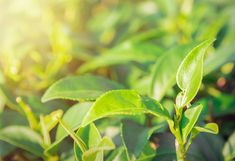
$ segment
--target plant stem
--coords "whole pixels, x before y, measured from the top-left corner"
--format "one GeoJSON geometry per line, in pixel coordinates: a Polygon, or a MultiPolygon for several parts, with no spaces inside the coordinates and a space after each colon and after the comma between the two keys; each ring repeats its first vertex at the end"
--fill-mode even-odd
{"type": "Polygon", "coordinates": [[[176,111],[175,120],[174,118],[175,128],[175,145],[176,155],[177,161],[184,161],[185,159],[186,151],[183,139],[182,140],[182,136],[180,128],[180,124],[182,117],[183,112],[183,108],[177,108],[180,109],[176,111]]]}
{"type": "Polygon", "coordinates": [[[181,143],[177,141],[179,140],[175,139],[175,145],[176,153],[177,161],[184,161],[185,159],[185,152],[186,154],[185,148],[182,142],[181,143]]]}

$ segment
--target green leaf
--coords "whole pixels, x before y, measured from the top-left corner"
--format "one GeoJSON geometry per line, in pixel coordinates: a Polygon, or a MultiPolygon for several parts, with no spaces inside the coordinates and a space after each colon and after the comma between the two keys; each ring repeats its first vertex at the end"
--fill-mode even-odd
{"type": "MultiPolygon", "coordinates": [[[[98,130],[95,125],[95,124],[92,123],[88,125],[88,126],[80,128],[77,130],[76,135],[80,137],[84,142],[88,148],[88,149],[98,146],[98,145],[102,139],[98,130]]],[[[74,145],[74,149],[75,157],[77,161],[81,161],[82,160],[82,156],[83,154],[81,150],[77,144],[75,142],[74,145]]],[[[103,153],[102,156],[103,158],[103,153]]]]}
{"type": "Polygon", "coordinates": [[[171,49],[166,53],[165,53],[159,58],[154,66],[153,74],[151,82],[151,89],[150,93],[155,99],[159,100],[163,99],[162,98],[171,87],[176,83],[175,79],[177,71],[178,68],[183,59],[195,44],[196,43],[192,43],[192,44],[178,46],[171,49]]]}
{"type": "Polygon", "coordinates": [[[232,161],[235,157],[235,132],[233,132],[231,136],[230,136],[228,140],[225,144],[223,148],[223,154],[225,161],[232,161]]]}
{"type": "Polygon", "coordinates": [[[127,41],[103,54],[98,56],[79,67],[79,73],[84,73],[101,67],[105,67],[113,65],[122,64],[132,61],[141,62],[152,61],[156,59],[162,52],[162,50],[155,45],[148,43],[134,43],[127,41]]]}
{"type": "Polygon", "coordinates": [[[114,89],[121,89],[124,87],[123,86],[117,83],[107,79],[99,76],[86,75],[84,76],[75,76],[64,78],[58,81],[51,86],[42,97],[42,101],[44,102],[55,99],[67,99],[79,101],[88,100],[94,100],[102,94],[107,91],[114,89]]]}
{"type": "Polygon", "coordinates": [[[140,155],[137,160],[138,161],[147,161],[151,160],[155,157],[156,153],[156,149],[151,146],[150,147],[150,143],[147,143],[143,149],[140,155]]]}
{"type": "MultiPolygon", "coordinates": [[[[70,108],[69,109],[64,115],[62,119],[63,123],[64,122],[70,127],[74,130],[75,130],[79,128],[82,121],[85,115],[89,109],[91,107],[92,103],[80,103],[75,105],[70,108]]],[[[54,153],[57,151],[59,143],[68,136],[68,134],[65,130],[61,125],[59,125],[56,132],[56,138],[54,143],[45,150],[46,153],[54,153]]]]}
{"type": "Polygon", "coordinates": [[[61,120],[59,120],[60,125],[64,128],[66,132],[70,135],[76,144],[77,145],[78,145],[82,152],[85,152],[87,150],[87,146],[86,145],[80,137],[76,135],[74,131],[72,130],[74,129],[72,129],[61,120]]]}
{"type": "Polygon", "coordinates": [[[88,148],[89,149],[84,152],[83,153],[77,144],[74,144],[74,148],[75,156],[77,161],[83,161],[81,160],[88,161],[102,161],[104,157],[104,155],[103,151],[108,150],[115,148],[115,146],[112,141],[108,138],[107,137],[101,138],[100,134],[98,130],[95,125],[95,124],[92,123],[87,126],[83,128],[78,129],[78,130],[76,133],[76,135],[82,139],[85,143],[88,148]]]}
{"type": "Polygon", "coordinates": [[[0,148],[1,146],[0,151],[0,158],[2,158],[7,155],[11,153],[11,152],[15,150],[15,147],[14,146],[3,141],[0,141],[0,148]],[[5,148],[2,148],[3,147],[5,148]]]}
{"type": "Polygon", "coordinates": [[[30,126],[33,130],[38,130],[39,128],[39,123],[37,119],[36,118],[36,117],[29,106],[23,102],[23,100],[19,97],[18,96],[16,100],[17,102],[20,106],[21,108],[24,112],[26,116],[30,126]]]}
{"type": "Polygon", "coordinates": [[[37,156],[41,157],[45,156],[43,154],[43,148],[41,147],[42,141],[42,139],[39,134],[35,132],[29,128],[24,126],[9,126],[0,130],[0,140],[7,142],[15,146],[23,149],[37,156]]]}
{"type": "Polygon", "coordinates": [[[186,150],[186,151],[188,150],[192,142],[198,135],[198,134],[202,132],[207,133],[217,134],[219,130],[218,127],[219,126],[215,123],[209,123],[207,124],[203,127],[197,126],[193,127],[191,134],[188,140],[186,146],[185,144],[186,150]]]}
{"type": "Polygon", "coordinates": [[[15,100],[15,97],[10,89],[10,87],[9,87],[5,84],[0,84],[0,98],[8,107],[21,113],[22,113],[22,111],[18,105],[15,100]]]}
{"type": "Polygon", "coordinates": [[[61,109],[54,111],[50,113],[50,114],[43,117],[44,121],[44,122],[46,126],[47,131],[50,132],[57,124],[59,120],[57,119],[60,118],[61,118],[63,114],[63,110],[59,110],[61,109]]]}
{"type": "Polygon", "coordinates": [[[177,84],[182,91],[180,95],[183,95],[181,101],[177,106],[178,107],[182,107],[190,103],[191,101],[196,95],[198,91],[201,84],[203,73],[203,61],[206,50],[209,46],[213,43],[214,39],[210,39],[203,42],[191,50],[181,63],[178,69],[176,77],[177,84]]]}
{"type": "Polygon", "coordinates": [[[192,130],[198,119],[202,110],[203,106],[199,104],[200,105],[194,105],[187,109],[183,114],[182,119],[180,124],[181,132],[183,139],[184,142],[186,142],[188,136],[192,130]]]}
{"type": "Polygon", "coordinates": [[[83,160],[86,161],[102,161],[103,159],[103,155],[98,155],[101,154],[103,154],[103,151],[107,150],[111,150],[115,148],[115,146],[111,140],[107,137],[104,137],[100,142],[98,146],[96,147],[94,147],[85,152],[84,152],[83,156],[83,160]],[[102,158],[100,157],[102,156],[102,158]]]}
{"type": "Polygon", "coordinates": [[[195,140],[193,144],[189,150],[189,153],[193,153],[197,152],[198,154],[203,156],[203,158],[207,161],[223,161],[222,150],[224,142],[222,137],[218,135],[212,135],[208,133],[201,133],[195,140]],[[196,145],[197,147],[194,146],[196,145]]]}
{"type": "Polygon", "coordinates": [[[203,132],[215,134],[218,134],[219,131],[218,126],[216,123],[209,123],[207,124],[203,127],[195,126],[194,129],[195,130],[198,132],[196,133],[203,132]]]}
{"type": "Polygon", "coordinates": [[[110,155],[108,156],[106,160],[108,161],[112,161],[116,160],[121,161],[129,161],[129,159],[127,155],[127,151],[126,147],[122,146],[112,151],[110,155]]]}
{"type": "MultiPolygon", "coordinates": [[[[148,149],[145,149],[149,143],[149,139],[153,132],[162,127],[163,126],[159,126],[152,128],[148,128],[140,125],[134,122],[126,120],[124,120],[122,124],[122,137],[123,143],[127,148],[128,153],[131,159],[132,158],[138,158],[138,159],[142,158],[146,158],[150,155],[152,158],[155,154],[155,152],[152,148],[153,152],[153,153],[148,154],[144,154],[143,151],[148,149]],[[134,134],[136,135],[133,135],[134,134]]],[[[147,151],[145,152],[150,152],[148,151],[147,151]]]]}
{"type": "Polygon", "coordinates": [[[224,15],[221,15],[218,17],[216,21],[212,21],[212,23],[208,23],[208,26],[204,26],[206,27],[201,31],[203,32],[199,32],[200,36],[199,34],[198,39],[203,40],[210,38],[212,38],[216,37],[219,32],[222,28],[228,21],[228,16],[226,14],[222,14],[224,15]]]}
{"type": "Polygon", "coordinates": [[[94,121],[104,117],[115,115],[134,115],[148,113],[153,115],[157,117],[162,117],[166,119],[170,119],[170,117],[168,111],[164,108],[156,101],[150,98],[144,96],[140,96],[136,91],[132,90],[114,90],[106,93],[99,97],[87,113],[83,120],[82,125],[83,127],[94,121]]]}

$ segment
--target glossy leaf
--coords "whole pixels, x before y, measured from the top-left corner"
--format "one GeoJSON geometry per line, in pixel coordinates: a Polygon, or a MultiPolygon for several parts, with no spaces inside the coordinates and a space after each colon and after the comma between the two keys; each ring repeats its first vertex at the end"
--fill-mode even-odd
{"type": "Polygon", "coordinates": [[[195,43],[193,43],[191,44],[178,46],[171,49],[160,57],[159,58],[154,66],[151,83],[151,89],[150,93],[155,99],[159,100],[163,99],[162,98],[171,87],[176,83],[175,79],[177,71],[178,68],[183,59],[187,54],[193,47],[195,43]]]}
{"type": "Polygon", "coordinates": [[[115,90],[108,92],[103,95],[96,100],[96,101],[87,113],[82,123],[82,126],[85,126],[94,121],[104,117],[115,115],[134,115],[148,113],[153,115],[157,117],[162,117],[166,119],[170,119],[170,117],[168,111],[164,108],[156,101],[150,98],[144,96],[140,96],[136,91],[132,90],[115,90]]]}
{"type": "Polygon", "coordinates": [[[102,77],[98,76],[88,75],[84,75],[86,76],[76,76],[64,78],[58,81],[51,86],[42,97],[42,101],[44,102],[55,99],[67,99],[79,101],[86,100],[94,100],[102,94],[107,91],[114,89],[121,89],[124,87],[123,86],[117,83],[102,77]]]}
{"type": "Polygon", "coordinates": [[[41,147],[42,141],[42,139],[39,134],[33,131],[29,128],[24,126],[9,126],[0,130],[0,140],[7,142],[15,146],[23,149],[37,156],[41,157],[45,156],[43,154],[43,148],[41,147]]]}
{"type": "Polygon", "coordinates": [[[182,107],[188,104],[196,95],[198,91],[201,84],[203,73],[203,62],[205,53],[207,48],[211,45],[214,40],[215,39],[210,39],[203,42],[196,47],[191,50],[181,63],[178,69],[176,77],[177,84],[182,91],[181,94],[183,95],[181,101],[177,106],[182,107]]]}
{"type": "Polygon", "coordinates": [[[223,154],[225,161],[232,161],[235,157],[235,132],[233,132],[231,136],[230,136],[228,140],[225,144],[223,148],[223,154]]]}
{"type": "Polygon", "coordinates": [[[203,106],[199,104],[200,105],[194,105],[187,109],[183,114],[182,119],[180,125],[182,135],[184,143],[185,141],[186,143],[187,138],[197,121],[199,117],[202,110],[203,106]]]}

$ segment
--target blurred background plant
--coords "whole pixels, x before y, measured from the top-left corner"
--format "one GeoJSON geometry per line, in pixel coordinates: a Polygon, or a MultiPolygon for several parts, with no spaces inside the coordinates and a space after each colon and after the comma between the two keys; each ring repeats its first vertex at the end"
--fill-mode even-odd
{"type": "MultiPolygon", "coordinates": [[[[66,100],[57,100],[42,104],[41,97],[46,89],[57,80],[63,77],[73,75],[82,75],[89,73],[102,76],[121,83],[126,88],[135,89],[140,93],[150,95],[170,108],[173,104],[170,98],[175,97],[178,89],[175,88],[175,74],[178,65],[189,49],[199,42],[209,38],[217,37],[213,47],[209,49],[205,62],[205,77],[198,97],[195,102],[199,101],[206,106],[201,120],[214,121],[220,125],[220,135],[206,138],[208,144],[199,139],[198,143],[205,148],[202,154],[196,145],[193,149],[196,155],[205,160],[232,160],[235,156],[235,138],[234,134],[235,108],[235,70],[234,66],[235,56],[235,2],[231,0],[216,1],[212,0],[148,0],[144,1],[138,0],[55,0],[47,1],[25,0],[21,1],[13,0],[0,0],[0,9],[1,13],[0,20],[0,110],[0,139],[7,142],[0,142],[0,157],[4,160],[36,160],[45,157],[29,154],[27,148],[23,147],[13,138],[17,135],[19,126],[28,126],[27,119],[30,120],[21,104],[16,102],[16,97],[22,97],[23,103],[29,105],[35,118],[39,120],[40,115],[47,115],[53,111],[61,108],[65,113],[68,108],[77,102],[66,100]],[[7,139],[3,132],[9,128],[13,128],[12,137],[7,139]],[[215,147],[210,147],[212,142],[219,142],[215,147]]],[[[168,136],[157,131],[152,140],[159,147],[156,159],[160,160],[166,157],[173,157],[164,155],[165,145],[164,140],[159,142],[159,138],[168,136]]],[[[107,133],[108,129],[117,129],[119,120],[124,118],[118,117],[111,126],[106,120],[99,122],[97,126],[102,133],[107,133]]],[[[73,156],[70,146],[66,144],[68,148],[65,152],[59,151],[57,155],[64,160],[73,156]]],[[[161,120],[152,120],[148,116],[146,120],[151,120],[151,126],[161,124],[161,120]]],[[[55,130],[49,133],[54,138],[55,130]]],[[[145,124],[145,121],[139,121],[138,124],[145,124]]],[[[39,129],[32,129],[40,134],[39,129]]],[[[167,132],[164,128],[161,132],[167,132]]],[[[68,138],[67,143],[71,142],[68,138]]]]}

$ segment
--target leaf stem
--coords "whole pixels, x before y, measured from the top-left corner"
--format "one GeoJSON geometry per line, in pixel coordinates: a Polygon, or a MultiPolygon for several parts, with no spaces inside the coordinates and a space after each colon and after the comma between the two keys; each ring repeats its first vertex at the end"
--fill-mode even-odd
{"type": "Polygon", "coordinates": [[[60,124],[64,129],[72,138],[74,141],[79,147],[83,153],[88,150],[87,146],[86,145],[80,137],[76,135],[72,129],[67,125],[59,118],[58,119],[60,124]]]}
{"type": "Polygon", "coordinates": [[[175,133],[174,131],[175,139],[175,143],[176,155],[177,161],[184,161],[185,159],[186,151],[184,143],[181,132],[180,128],[180,124],[182,117],[183,111],[183,107],[179,107],[181,108],[176,108],[177,110],[176,109],[176,114],[174,118],[174,123],[175,133]]]}
{"type": "Polygon", "coordinates": [[[179,140],[175,139],[175,143],[176,155],[177,161],[184,161],[185,159],[185,157],[186,151],[183,143],[178,141],[179,140]]]}

